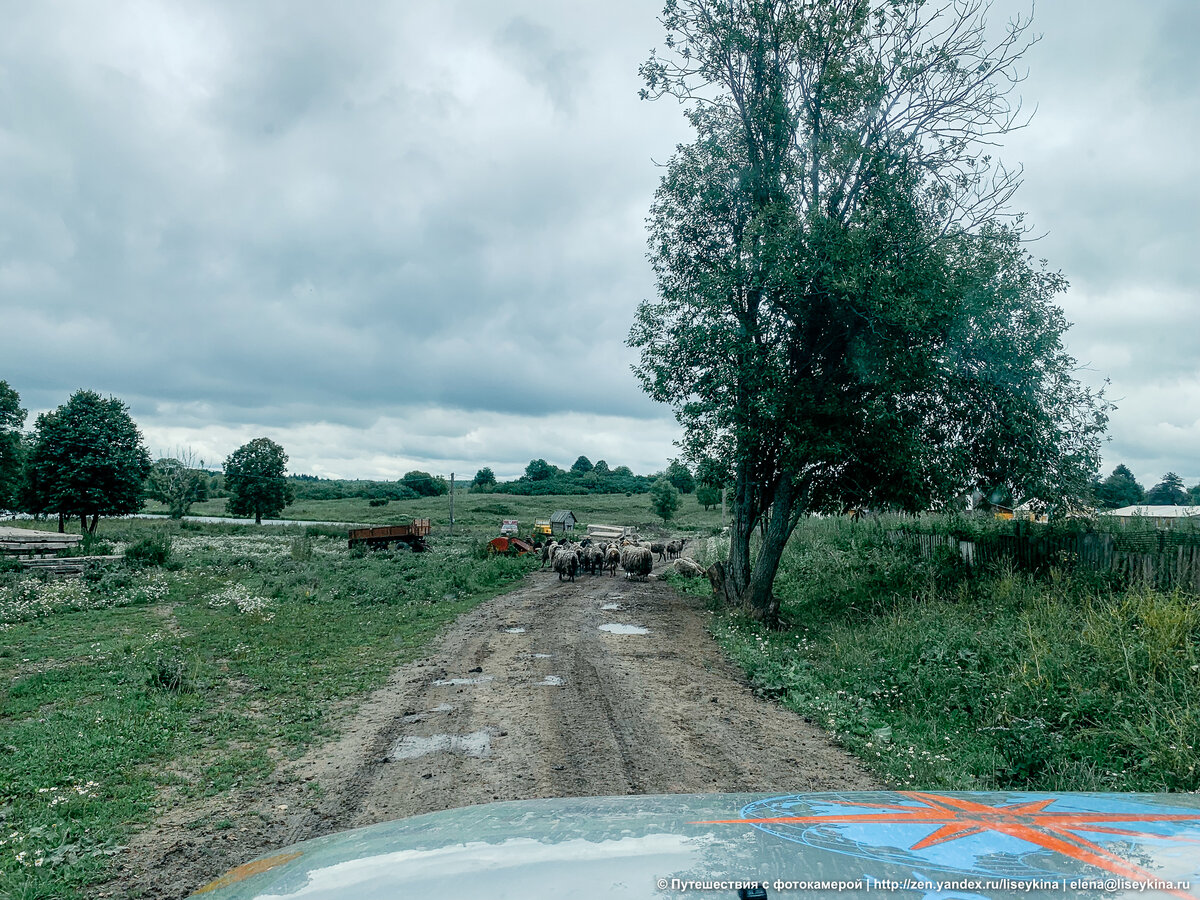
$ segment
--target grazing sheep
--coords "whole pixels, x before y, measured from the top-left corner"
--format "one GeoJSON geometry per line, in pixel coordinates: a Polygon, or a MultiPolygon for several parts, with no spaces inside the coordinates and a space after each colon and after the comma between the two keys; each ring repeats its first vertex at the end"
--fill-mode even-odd
{"type": "Polygon", "coordinates": [[[650,549],[652,553],[656,554],[659,560],[665,560],[666,545],[662,542],[655,542],[650,544],[650,549]]]}
{"type": "Polygon", "coordinates": [[[621,552],[615,545],[611,545],[608,549],[606,553],[604,562],[610,571],[610,576],[615,577],[616,570],[620,562],[621,556],[621,552]]]}
{"type": "Polygon", "coordinates": [[[666,549],[669,558],[674,559],[681,555],[683,549],[686,544],[687,538],[680,540],[673,540],[667,544],[666,549]]]}
{"type": "Polygon", "coordinates": [[[654,556],[650,549],[641,547],[627,547],[621,552],[620,559],[621,565],[625,572],[627,579],[631,580],[636,577],[645,581],[652,570],[654,562],[654,556]]]}
{"type": "Polygon", "coordinates": [[[573,583],[578,569],[579,559],[576,553],[564,548],[560,548],[559,552],[554,555],[553,562],[553,568],[558,574],[561,583],[565,574],[573,583]]]}
{"type": "Polygon", "coordinates": [[[704,576],[704,569],[692,559],[684,558],[673,560],[670,570],[689,578],[704,576]]]}
{"type": "Polygon", "coordinates": [[[552,562],[555,551],[559,545],[553,540],[543,546],[541,552],[541,564],[540,568],[544,569],[548,561],[552,562]]]}

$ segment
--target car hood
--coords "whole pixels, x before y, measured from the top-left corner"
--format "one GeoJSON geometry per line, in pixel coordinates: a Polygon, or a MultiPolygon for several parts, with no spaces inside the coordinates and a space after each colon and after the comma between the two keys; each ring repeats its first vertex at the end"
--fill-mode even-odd
{"type": "Polygon", "coordinates": [[[503,802],[424,815],[310,840],[236,868],[194,894],[207,900],[300,900],[402,900],[406,898],[655,898],[693,896],[719,898],[792,896],[809,898],[890,893],[910,896],[1001,897],[1045,892],[1111,898],[1136,895],[1200,897],[1200,795],[1180,794],[974,792],[939,793],[915,791],[610,797],[503,802]]]}

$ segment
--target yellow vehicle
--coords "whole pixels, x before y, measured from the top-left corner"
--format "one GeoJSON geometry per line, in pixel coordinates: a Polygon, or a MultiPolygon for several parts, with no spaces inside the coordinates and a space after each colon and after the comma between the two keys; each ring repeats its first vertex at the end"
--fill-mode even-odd
{"type": "Polygon", "coordinates": [[[551,525],[549,519],[543,520],[537,519],[534,523],[531,536],[535,540],[539,540],[549,538],[552,533],[551,525]]]}

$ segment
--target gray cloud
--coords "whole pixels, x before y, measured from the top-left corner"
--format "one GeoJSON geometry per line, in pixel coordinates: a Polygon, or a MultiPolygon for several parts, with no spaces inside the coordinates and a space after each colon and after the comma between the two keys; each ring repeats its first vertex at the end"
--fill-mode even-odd
{"type": "MultiPolygon", "coordinates": [[[[156,448],[192,444],[221,459],[243,440],[268,432],[290,449],[294,469],[358,476],[485,465],[513,475],[534,455],[567,465],[580,453],[649,470],[665,464],[677,429],[668,411],[646,399],[628,369],[636,357],[623,343],[637,302],[653,293],[642,226],[659,173],[653,164],[688,136],[677,106],[638,102],[637,66],[662,37],[651,6],[629,0],[597,6],[463,0],[448,4],[206,4],[200,7],[67,4],[18,7],[0,35],[0,371],[33,410],[55,407],[80,386],[125,398],[156,448]]],[[[1000,154],[1027,167],[1017,204],[1047,236],[1031,248],[1069,276],[1070,349],[1122,399],[1108,455],[1152,481],[1169,467],[1200,479],[1200,375],[1195,354],[1199,187],[1197,63],[1189,45],[1199,12],[1189,0],[1160,4],[1131,16],[1124,4],[1058,0],[1037,9],[1043,40],[1030,54],[1030,78],[1020,89],[1039,114],[1000,154]]],[[[998,17],[1026,8],[1015,1],[996,4],[998,17]]]]}

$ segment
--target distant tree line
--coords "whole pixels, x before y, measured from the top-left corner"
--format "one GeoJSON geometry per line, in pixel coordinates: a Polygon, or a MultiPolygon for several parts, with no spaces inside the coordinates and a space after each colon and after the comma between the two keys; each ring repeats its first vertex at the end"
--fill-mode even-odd
{"type": "Polygon", "coordinates": [[[635,475],[629,467],[623,465],[612,468],[602,459],[593,464],[586,456],[580,455],[567,471],[540,458],[530,461],[521,477],[499,483],[490,467],[479,469],[470,485],[471,492],[481,492],[536,496],[556,494],[573,495],[602,494],[645,494],[650,492],[658,479],[665,478],[682,494],[690,494],[696,491],[696,480],[687,466],[674,459],[665,471],[648,475],[635,475]]]}
{"type": "Polygon", "coordinates": [[[1136,505],[1200,505],[1200,483],[1186,489],[1182,478],[1173,472],[1168,472],[1163,479],[1148,490],[1144,489],[1127,466],[1121,463],[1105,478],[1096,477],[1092,484],[1092,492],[1097,508],[1114,509],[1136,505]]]}
{"type": "MultiPolygon", "coordinates": [[[[280,445],[264,437],[249,441],[224,460],[223,471],[211,469],[186,447],[153,461],[125,404],[115,397],[104,398],[92,391],[80,390],[56,410],[39,416],[28,434],[22,431],[27,415],[15,390],[0,380],[0,510],[59,517],[59,528],[77,517],[84,529],[93,532],[100,517],[126,515],[140,510],[146,498],[161,502],[174,519],[188,514],[193,504],[211,499],[225,499],[229,514],[261,518],[277,516],[294,500],[365,499],[378,505],[391,501],[446,495],[450,485],[445,477],[414,469],[396,481],[333,479],[286,473],[287,454],[280,445]]],[[[652,494],[654,510],[667,521],[679,506],[681,496],[695,494],[698,503],[708,509],[720,504],[720,489],[729,476],[714,460],[703,460],[695,474],[679,460],[672,460],[663,472],[639,476],[623,465],[612,467],[603,459],[594,464],[581,454],[567,471],[540,458],[531,460],[520,478],[500,483],[490,467],[481,468],[470,483],[470,491],[531,495],[566,494],[652,494]]]]}

